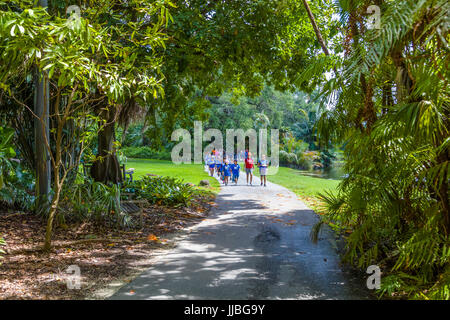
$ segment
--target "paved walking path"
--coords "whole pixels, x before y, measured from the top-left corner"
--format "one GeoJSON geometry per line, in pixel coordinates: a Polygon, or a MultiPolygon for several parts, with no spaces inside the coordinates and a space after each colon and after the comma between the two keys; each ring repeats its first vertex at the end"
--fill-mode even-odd
{"type": "Polygon", "coordinates": [[[364,287],[364,280],[342,271],[339,266],[339,259],[332,244],[333,235],[328,232],[323,233],[317,245],[310,242],[310,229],[319,218],[297,198],[296,195],[285,188],[269,182],[267,187],[260,187],[258,178],[254,177],[253,186],[247,186],[245,182],[245,174],[242,174],[238,185],[231,184],[223,186],[217,198],[217,207],[212,210],[210,217],[192,228],[174,249],[155,257],[155,262],[153,266],[130,283],[120,289],[111,299],[369,299],[369,293],[364,287]]]}

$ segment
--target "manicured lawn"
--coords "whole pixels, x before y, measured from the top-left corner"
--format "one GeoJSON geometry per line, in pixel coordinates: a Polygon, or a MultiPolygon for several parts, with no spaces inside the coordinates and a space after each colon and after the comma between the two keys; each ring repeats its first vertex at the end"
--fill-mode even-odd
{"type": "MultiPolygon", "coordinates": [[[[303,175],[301,171],[289,168],[280,167],[278,171],[275,175],[267,175],[268,181],[281,185],[292,191],[311,208],[315,210],[319,214],[323,212],[322,203],[318,197],[318,193],[324,193],[327,191],[334,193],[337,191],[337,187],[341,180],[333,180],[303,175]]],[[[254,172],[258,176],[260,171],[256,168],[254,172]]]]}
{"type": "Polygon", "coordinates": [[[279,184],[289,189],[299,195],[308,196],[317,196],[318,193],[323,193],[327,190],[335,192],[338,185],[340,181],[336,180],[326,179],[302,175],[301,171],[289,168],[279,167],[277,174],[268,176],[268,180],[274,183],[279,184]]]}
{"type": "Polygon", "coordinates": [[[196,164],[184,164],[178,165],[174,164],[170,161],[146,159],[128,159],[126,165],[126,169],[134,168],[135,172],[133,176],[134,179],[139,179],[149,173],[158,175],[175,177],[180,178],[188,182],[198,185],[201,180],[209,180],[213,189],[217,191],[219,188],[219,184],[215,178],[211,178],[204,170],[204,166],[196,164]]]}
{"type": "MultiPolygon", "coordinates": [[[[276,175],[268,175],[268,181],[281,185],[294,192],[313,209],[317,212],[321,211],[319,201],[317,195],[326,191],[335,192],[340,181],[320,178],[303,175],[301,171],[289,168],[280,167],[276,175]]],[[[175,165],[170,161],[146,159],[128,159],[126,167],[135,169],[134,178],[139,179],[149,173],[158,175],[169,176],[180,178],[188,182],[198,185],[201,180],[209,180],[214,191],[218,191],[221,187],[215,178],[211,178],[204,170],[204,166],[197,164],[187,164],[175,165]]],[[[254,174],[259,176],[259,170],[255,167],[254,174]]],[[[243,171],[240,176],[245,180],[245,174],[243,171]]],[[[244,168],[243,163],[240,168],[244,168]]]]}

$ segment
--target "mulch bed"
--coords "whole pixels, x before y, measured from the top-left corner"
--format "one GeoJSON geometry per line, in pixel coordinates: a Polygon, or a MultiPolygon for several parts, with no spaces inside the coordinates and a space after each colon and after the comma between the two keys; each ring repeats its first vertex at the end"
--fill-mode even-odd
{"type": "Polygon", "coordinates": [[[151,256],[157,250],[173,247],[173,241],[166,239],[177,232],[200,221],[206,217],[214,204],[211,196],[197,198],[189,208],[173,208],[155,205],[148,206],[144,211],[144,223],[139,230],[119,230],[90,222],[76,223],[56,227],[53,236],[53,249],[48,253],[41,251],[45,229],[45,222],[35,215],[28,213],[0,213],[0,236],[7,242],[6,253],[0,263],[0,300],[9,299],[81,299],[90,298],[95,291],[106,286],[113,281],[124,279],[151,265],[151,256]],[[72,265],[77,265],[81,272],[81,289],[69,289],[67,285],[68,275],[67,268],[72,265]]]}

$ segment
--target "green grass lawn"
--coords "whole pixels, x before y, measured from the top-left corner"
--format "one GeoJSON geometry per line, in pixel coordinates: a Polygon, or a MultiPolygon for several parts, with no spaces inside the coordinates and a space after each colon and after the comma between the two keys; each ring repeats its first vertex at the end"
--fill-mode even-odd
{"type": "MultiPolygon", "coordinates": [[[[327,179],[303,175],[301,171],[295,169],[283,167],[279,167],[278,172],[274,175],[268,175],[267,177],[268,181],[281,185],[292,191],[311,208],[315,210],[318,214],[324,210],[321,208],[322,204],[318,197],[318,193],[324,193],[327,191],[333,193],[337,192],[337,187],[340,182],[340,180],[327,179]]],[[[255,168],[254,173],[259,177],[259,172],[258,168],[255,168]]]]}
{"type": "MultiPolygon", "coordinates": [[[[303,175],[301,171],[289,168],[279,167],[277,174],[268,176],[268,181],[281,185],[294,192],[314,210],[319,211],[320,203],[317,197],[319,193],[324,193],[325,191],[336,192],[340,180],[334,180],[314,177],[303,175]]],[[[135,168],[134,178],[139,179],[149,173],[164,176],[170,176],[180,178],[188,182],[198,185],[201,180],[209,180],[214,191],[220,190],[220,185],[216,179],[209,176],[204,170],[204,166],[199,164],[187,164],[175,165],[170,161],[145,159],[128,159],[126,165],[126,169],[135,168]]],[[[259,177],[259,170],[255,167],[254,173],[259,177]]],[[[245,179],[245,173],[241,172],[241,179],[245,179]]],[[[244,168],[244,164],[241,164],[241,168],[244,168]]]]}
{"type": "Polygon", "coordinates": [[[126,165],[126,169],[134,168],[136,172],[132,175],[134,179],[139,179],[150,173],[163,176],[168,176],[180,178],[188,182],[198,185],[201,180],[209,180],[214,191],[218,191],[220,187],[218,182],[215,178],[211,178],[204,170],[204,166],[199,164],[184,164],[176,165],[170,161],[146,159],[128,159],[126,165]]]}
{"type": "Polygon", "coordinates": [[[299,195],[306,196],[317,196],[318,193],[323,193],[327,190],[335,193],[340,180],[335,180],[320,178],[303,175],[301,171],[289,168],[279,167],[277,174],[273,175],[267,176],[268,180],[272,182],[283,186],[289,189],[299,195]]]}

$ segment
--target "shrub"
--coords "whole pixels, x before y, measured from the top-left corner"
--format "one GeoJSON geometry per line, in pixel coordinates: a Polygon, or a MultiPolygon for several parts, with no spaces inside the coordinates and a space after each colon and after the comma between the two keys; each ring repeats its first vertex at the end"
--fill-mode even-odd
{"type": "Polygon", "coordinates": [[[288,164],[293,164],[295,165],[297,161],[297,157],[295,153],[288,153],[287,156],[287,160],[288,164]]]}
{"type": "Polygon", "coordinates": [[[303,169],[308,170],[322,168],[322,164],[320,162],[320,153],[317,151],[308,151],[301,153],[299,164],[303,169]]]}
{"type": "Polygon", "coordinates": [[[140,180],[137,180],[129,183],[125,186],[125,190],[136,193],[138,197],[153,203],[178,206],[188,206],[196,192],[195,187],[186,183],[182,180],[170,177],[157,177],[147,176],[140,180]]]}
{"type": "Polygon", "coordinates": [[[83,221],[86,220],[91,220],[121,227],[127,227],[132,225],[131,217],[121,211],[120,205],[121,199],[121,190],[119,186],[115,185],[109,186],[99,182],[95,182],[91,179],[87,179],[82,183],[76,184],[64,190],[63,195],[63,200],[61,206],[61,212],[65,214],[59,217],[59,221],[63,220],[66,218],[83,221]]]}
{"type": "Polygon", "coordinates": [[[313,167],[313,162],[311,158],[306,155],[308,153],[303,152],[299,152],[297,156],[297,166],[304,170],[311,170],[313,167]]]}
{"type": "Polygon", "coordinates": [[[280,160],[280,164],[287,166],[297,166],[297,155],[294,153],[290,153],[282,150],[279,154],[280,160]]]}
{"type": "Polygon", "coordinates": [[[60,210],[56,218],[59,223],[64,223],[66,219],[78,221],[83,221],[90,220],[123,228],[133,226],[133,222],[131,216],[121,211],[121,194],[126,193],[135,193],[135,199],[143,199],[152,204],[168,205],[173,206],[188,206],[194,197],[200,191],[196,189],[194,185],[186,183],[182,180],[170,177],[145,177],[142,179],[127,183],[121,186],[115,185],[110,186],[88,179],[82,182],[66,188],[63,192],[60,210]]]}
{"type": "Polygon", "coordinates": [[[288,152],[287,152],[283,150],[282,150],[280,151],[279,152],[279,163],[282,165],[287,165],[288,163],[288,152]]]}
{"type": "Polygon", "coordinates": [[[122,152],[126,157],[131,158],[154,159],[159,160],[171,160],[171,156],[170,152],[166,151],[160,151],[154,150],[147,146],[142,146],[144,147],[125,147],[121,149],[122,152]]]}
{"type": "Polygon", "coordinates": [[[14,206],[19,207],[22,209],[30,209],[35,198],[30,195],[33,188],[33,179],[32,175],[22,171],[20,164],[10,159],[16,155],[16,154],[13,148],[13,143],[12,141],[14,133],[14,129],[0,127],[0,202],[9,206],[14,206]]]}
{"type": "Polygon", "coordinates": [[[336,156],[334,153],[327,150],[325,150],[320,153],[320,162],[323,166],[325,168],[331,167],[331,166],[336,158],[336,156]]]}
{"type": "Polygon", "coordinates": [[[0,188],[0,201],[7,206],[17,208],[17,209],[28,210],[32,209],[34,202],[35,198],[32,194],[34,189],[34,179],[32,174],[28,172],[22,170],[21,166],[15,162],[12,162],[10,169],[9,174],[5,180],[2,188],[0,188]]]}
{"type": "Polygon", "coordinates": [[[284,166],[299,168],[305,170],[309,170],[326,167],[321,163],[321,157],[319,152],[315,151],[297,151],[296,153],[292,152],[290,153],[282,149],[279,153],[280,164],[284,166]]]}
{"type": "Polygon", "coordinates": [[[287,157],[288,153],[286,151],[282,150],[280,151],[279,152],[279,163],[282,165],[287,165],[288,163],[288,155],[287,157]]]}

